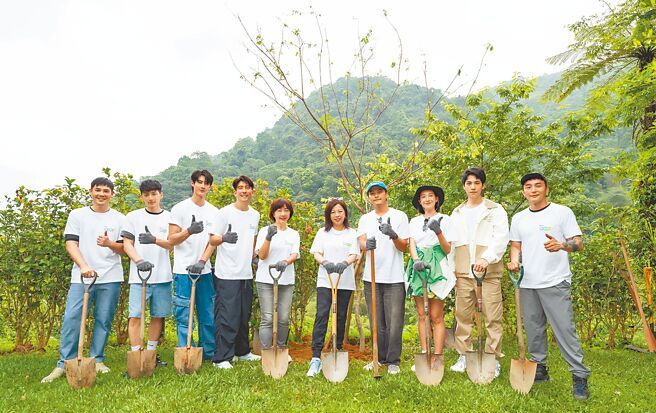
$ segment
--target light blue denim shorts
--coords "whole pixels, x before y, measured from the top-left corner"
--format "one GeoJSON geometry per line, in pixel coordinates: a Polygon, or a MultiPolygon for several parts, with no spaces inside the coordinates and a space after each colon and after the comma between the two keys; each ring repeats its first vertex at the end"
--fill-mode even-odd
{"type": "MultiPolygon", "coordinates": [[[[172,305],[171,282],[166,283],[148,284],[146,290],[146,303],[149,304],[150,316],[154,318],[168,317],[172,312],[172,305]]],[[[129,317],[134,318],[141,317],[141,310],[142,288],[141,284],[130,284],[129,299],[129,317]]]]}

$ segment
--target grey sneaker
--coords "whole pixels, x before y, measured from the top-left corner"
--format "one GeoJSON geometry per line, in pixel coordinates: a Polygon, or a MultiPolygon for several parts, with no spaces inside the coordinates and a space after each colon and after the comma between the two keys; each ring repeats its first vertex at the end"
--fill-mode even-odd
{"type": "MultiPolygon", "coordinates": [[[[363,366],[364,370],[369,370],[367,371],[373,370],[373,365],[374,367],[373,361],[363,366]]],[[[380,367],[381,365],[379,362],[378,366],[380,367]]]]}
{"type": "Polygon", "coordinates": [[[497,359],[495,369],[495,373],[494,378],[498,378],[500,374],[500,364],[498,360],[497,359]]]}
{"type": "Polygon", "coordinates": [[[306,375],[308,377],[314,377],[314,376],[319,374],[321,367],[321,360],[318,358],[313,357],[310,362],[309,369],[306,375]]]}
{"type": "Polygon", "coordinates": [[[395,375],[400,373],[400,368],[398,365],[390,364],[387,369],[388,374],[395,375]]]}

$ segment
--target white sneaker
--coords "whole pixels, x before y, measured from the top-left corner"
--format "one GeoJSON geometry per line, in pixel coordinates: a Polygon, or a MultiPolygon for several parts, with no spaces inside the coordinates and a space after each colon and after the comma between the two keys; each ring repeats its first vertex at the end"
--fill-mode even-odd
{"type": "Polygon", "coordinates": [[[494,378],[498,378],[500,374],[500,365],[499,361],[496,361],[495,372],[494,378]]]}
{"type": "Polygon", "coordinates": [[[454,365],[453,364],[450,368],[451,371],[462,373],[466,371],[466,359],[464,355],[460,355],[460,356],[454,365]]]}
{"type": "Polygon", "coordinates": [[[257,361],[261,360],[261,356],[253,354],[254,353],[249,352],[248,354],[240,356],[238,358],[239,361],[257,361]]]}
{"type": "Polygon", "coordinates": [[[400,373],[400,368],[398,365],[390,364],[387,369],[388,374],[395,375],[400,373]]]}
{"type": "Polygon", "coordinates": [[[288,353],[288,363],[291,363],[292,362],[292,358],[288,353]]]}
{"type": "Polygon", "coordinates": [[[230,362],[226,360],[219,363],[213,363],[213,365],[215,368],[222,369],[232,369],[233,367],[231,363],[230,362]]]}
{"type": "Polygon", "coordinates": [[[60,367],[55,367],[52,372],[41,380],[41,383],[49,383],[65,375],[65,369],[60,367]]]}
{"type": "Polygon", "coordinates": [[[108,367],[102,362],[96,362],[95,368],[97,373],[107,374],[108,373],[111,371],[109,367],[108,367]]]}
{"type": "MultiPolygon", "coordinates": [[[[369,363],[363,367],[366,370],[373,370],[373,361],[369,363]]],[[[378,366],[380,367],[381,365],[379,362],[378,366]]]]}
{"type": "Polygon", "coordinates": [[[319,358],[315,358],[313,357],[310,362],[309,369],[306,375],[308,377],[313,377],[319,374],[321,367],[321,361],[319,358]]]}

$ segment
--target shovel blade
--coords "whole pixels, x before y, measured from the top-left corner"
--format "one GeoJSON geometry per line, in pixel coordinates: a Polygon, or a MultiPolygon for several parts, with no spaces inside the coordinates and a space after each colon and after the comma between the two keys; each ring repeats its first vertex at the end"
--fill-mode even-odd
{"type": "Polygon", "coordinates": [[[147,377],[152,376],[156,365],[156,350],[145,350],[130,351],[127,354],[127,368],[128,376],[131,378],[147,377]]]}
{"type": "Polygon", "coordinates": [[[537,365],[537,363],[533,361],[525,359],[512,359],[510,369],[510,382],[513,389],[523,394],[528,394],[534,383],[537,365]]]}
{"type": "Polygon", "coordinates": [[[287,348],[279,348],[275,349],[271,348],[267,349],[262,349],[262,366],[264,374],[276,379],[282,378],[286,373],[288,366],[288,352],[287,348]]]}
{"type": "Polygon", "coordinates": [[[187,374],[200,370],[202,363],[202,353],[203,355],[202,347],[176,347],[174,353],[174,366],[178,374],[187,374]]]}
{"type": "Polygon", "coordinates": [[[348,352],[342,351],[334,352],[321,352],[321,366],[323,374],[328,381],[335,383],[342,382],[346,377],[348,373],[348,352]]]}
{"type": "Polygon", "coordinates": [[[425,385],[434,386],[439,385],[442,380],[444,372],[443,355],[431,354],[429,362],[426,353],[415,353],[415,373],[420,383],[425,385]]]}
{"type": "Polygon", "coordinates": [[[466,358],[466,371],[471,381],[476,384],[488,384],[492,382],[495,376],[496,362],[495,354],[485,353],[479,354],[479,351],[468,351],[465,356],[466,358]]]}
{"type": "Polygon", "coordinates": [[[65,367],[67,380],[70,386],[75,389],[86,388],[90,388],[95,383],[96,377],[96,372],[95,368],[96,364],[95,358],[81,358],[80,360],[76,359],[68,360],[65,361],[65,367]]]}

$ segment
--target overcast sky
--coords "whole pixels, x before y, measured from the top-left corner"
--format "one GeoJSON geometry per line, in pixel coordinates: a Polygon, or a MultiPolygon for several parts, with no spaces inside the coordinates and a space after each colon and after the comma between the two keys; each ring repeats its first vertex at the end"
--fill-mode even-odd
{"type": "Polygon", "coordinates": [[[0,0],[0,137],[2,144],[0,167],[0,195],[10,194],[21,184],[37,189],[62,183],[65,176],[77,178],[84,186],[106,166],[138,176],[152,175],[173,164],[182,156],[200,150],[214,155],[230,148],[237,139],[255,135],[273,124],[281,113],[263,106],[267,101],[242,81],[232,62],[246,70],[252,62],[244,50],[245,37],[234,15],[240,15],[251,30],[258,28],[276,38],[283,22],[299,23],[307,34],[314,29],[314,20],[289,17],[294,9],[307,10],[310,4],[320,12],[329,38],[336,76],[348,70],[359,35],[372,28],[381,72],[387,74],[396,41],[382,14],[384,8],[400,33],[409,68],[403,78],[424,85],[422,69],[426,60],[430,87],[445,88],[459,67],[463,65],[462,94],[476,73],[487,42],[495,48],[486,58],[477,86],[492,85],[509,78],[517,72],[528,77],[561,70],[546,63],[545,58],[564,50],[573,40],[566,26],[585,15],[602,12],[605,6],[597,0],[521,1],[517,0],[405,1],[255,1],[25,0],[0,0]]]}

